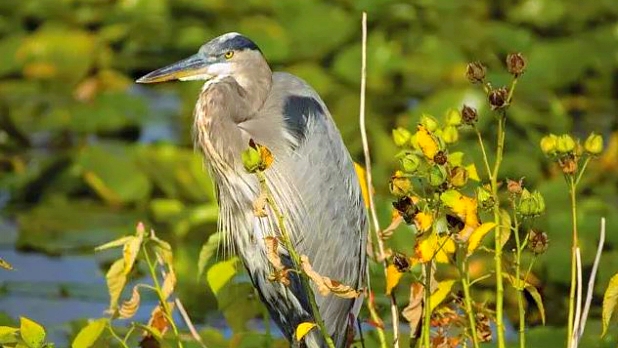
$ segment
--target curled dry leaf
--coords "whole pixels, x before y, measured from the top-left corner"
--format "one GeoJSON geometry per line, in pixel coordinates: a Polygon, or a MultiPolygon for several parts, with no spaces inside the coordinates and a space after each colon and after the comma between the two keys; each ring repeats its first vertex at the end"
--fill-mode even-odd
{"type": "Polygon", "coordinates": [[[165,275],[161,291],[162,292],[163,300],[167,300],[169,297],[173,292],[177,282],[177,279],[174,271],[173,268],[170,268],[168,273],[165,275]]]}
{"type": "Polygon", "coordinates": [[[411,286],[410,294],[409,303],[402,311],[402,316],[409,322],[411,337],[416,337],[415,335],[419,326],[423,313],[423,290],[424,288],[422,284],[417,282],[413,282],[411,286]]]}
{"type": "MultiPolygon", "coordinates": [[[[163,336],[169,327],[169,322],[160,303],[157,307],[155,307],[151,314],[151,316],[147,326],[151,328],[155,329],[163,336]]],[[[174,306],[174,302],[168,302],[168,306],[172,312],[174,306]]],[[[144,336],[147,337],[151,336],[151,333],[145,332],[144,336]]]]}
{"type": "Polygon", "coordinates": [[[271,264],[277,271],[281,271],[285,268],[277,251],[279,243],[278,238],[272,236],[268,236],[264,238],[266,247],[267,258],[271,264]]]}
{"type": "Polygon", "coordinates": [[[137,311],[139,307],[140,303],[140,294],[137,285],[133,287],[132,294],[131,298],[127,301],[123,302],[119,310],[119,317],[122,319],[127,319],[133,317],[137,311]]]}
{"type": "Polygon", "coordinates": [[[258,217],[266,217],[267,215],[267,211],[266,209],[268,201],[268,196],[265,192],[261,192],[259,196],[257,198],[253,203],[253,211],[255,216],[258,217]]]}
{"type": "Polygon", "coordinates": [[[395,210],[390,225],[380,232],[380,238],[384,240],[386,240],[391,237],[393,233],[401,224],[404,221],[402,216],[395,210]]]}
{"type": "Polygon", "coordinates": [[[313,269],[306,255],[301,255],[301,266],[303,270],[312,281],[316,284],[318,291],[322,296],[326,296],[330,293],[342,298],[356,298],[360,296],[360,292],[347,285],[343,284],[339,281],[333,280],[326,276],[322,276],[313,269]]]}

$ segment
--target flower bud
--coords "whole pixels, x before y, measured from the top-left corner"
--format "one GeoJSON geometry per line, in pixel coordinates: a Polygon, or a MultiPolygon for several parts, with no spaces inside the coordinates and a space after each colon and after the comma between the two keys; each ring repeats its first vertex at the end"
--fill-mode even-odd
{"type": "Polygon", "coordinates": [[[447,175],[446,170],[443,166],[439,165],[431,166],[428,177],[428,181],[431,186],[439,186],[445,182],[447,178],[447,175]]]}
{"type": "Polygon", "coordinates": [[[258,171],[261,166],[262,160],[259,149],[252,147],[250,147],[242,152],[241,157],[245,170],[250,173],[254,173],[258,171]]]}
{"type": "Polygon", "coordinates": [[[544,198],[540,192],[538,191],[534,191],[532,195],[532,196],[536,203],[536,208],[535,213],[536,215],[540,215],[544,213],[546,208],[544,198]]]}
{"type": "Polygon", "coordinates": [[[446,115],[446,125],[449,126],[457,126],[461,125],[462,121],[462,117],[461,112],[455,109],[449,109],[446,115]]]}
{"type": "Polygon", "coordinates": [[[549,238],[545,232],[539,231],[533,229],[529,231],[528,242],[528,246],[532,252],[538,255],[544,253],[548,249],[549,245],[549,238]]]}
{"type": "Polygon", "coordinates": [[[437,130],[438,126],[438,122],[431,116],[426,114],[422,114],[420,121],[420,124],[426,128],[429,132],[434,132],[437,130]]]}
{"type": "Polygon", "coordinates": [[[410,153],[400,158],[400,164],[404,172],[408,173],[412,173],[416,171],[418,168],[420,164],[420,159],[417,155],[410,153]]]}
{"type": "Polygon", "coordinates": [[[509,54],[506,59],[507,68],[508,72],[512,74],[513,76],[517,77],[522,74],[525,70],[526,65],[526,61],[521,53],[515,53],[513,54],[509,54]]]}
{"type": "Polygon", "coordinates": [[[456,166],[451,170],[450,177],[450,182],[453,186],[458,187],[462,187],[467,183],[469,175],[466,169],[460,166],[456,166]]]}
{"type": "Polygon", "coordinates": [[[419,212],[418,208],[413,202],[411,198],[407,196],[403,196],[398,199],[398,201],[392,203],[394,207],[402,217],[407,224],[413,223],[415,215],[419,212]]]}
{"type": "Polygon", "coordinates": [[[448,160],[447,156],[445,152],[440,150],[434,155],[433,159],[434,163],[439,164],[437,165],[442,165],[446,164],[448,160]]]}
{"type": "Polygon", "coordinates": [[[458,130],[455,126],[446,126],[442,131],[442,138],[446,144],[451,144],[457,142],[458,140],[459,135],[458,130]]]}
{"type": "Polygon", "coordinates": [[[477,190],[476,194],[477,196],[477,200],[479,204],[482,209],[487,210],[491,209],[494,205],[495,201],[490,191],[488,190],[484,187],[478,187],[477,190]]]}
{"type": "Polygon", "coordinates": [[[553,134],[549,134],[549,135],[543,137],[540,142],[540,146],[542,151],[545,155],[552,155],[556,152],[557,148],[558,137],[557,136],[553,134]]]}
{"type": "Polygon", "coordinates": [[[566,134],[559,136],[557,139],[556,148],[558,152],[563,153],[568,153],[574,150],[575,148],[575,142],[571,136],[567,134],[566,134]]]}
{"type": "Polygon", "coordinates": [[[503,87],[491,91],[489,94],[488,99],[492,110],[495,110],[503,108],[507,106],[508,100],[508,90],[504,87],[503,87]]]}
{"type": "Polygon", "coordinates": [[[585,151],[592,155],[596,155],[600,154],[603,150],[603,137],[593,132],[589,135],[584,144],[584,147],[585,151]]]}
{"type": "Polygon", "coordinates": [[[478,114],[476,109],[467,105],[464,105],[461,112],[462,116],[462,120],[464,124],[468,125],[472,125],[477,122],[478,118],[478,114]]]}
{"type": "Polygon", "coordinates": [[[412,135],[412,133],[406,129],[402,127],[398,127],[397,129],[392,130],[392,137],[394,142],[396,146],[401,147],[408,145],[409,142],[412,135]]]}
{"type": "Polygon", "coordinates": [[[486,73],[486,69],[484,65],[480,62],[476,61],[478,62],[473,62],[468,64],[466,70],[466,76],[470,82],[475,83],[481,83],[484,81],[486,73]]]}
{"type": "Polygon", "coordinates": [[[390,190],[393,195],[399,197],[406,196],[410,191],[412,187],[412,184],[409,178],[404,175],[401,171],[396,171],[394,175],[391,178],[389,185],[390,190]]]}
{"type": "Polygon", "coordinates": [[[544,213],[545,209],[545,204],[544,199],[540,193],[541,192],[535,191],[534,193],[530,193],[527,189],[524,188],[521,194],[519,203],[516,209],[518,214],[524,217],[534,217],[544,213]]]}

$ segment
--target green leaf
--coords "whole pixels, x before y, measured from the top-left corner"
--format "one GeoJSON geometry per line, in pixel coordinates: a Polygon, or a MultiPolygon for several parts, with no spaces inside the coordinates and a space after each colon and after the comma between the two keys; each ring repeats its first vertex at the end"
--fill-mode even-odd
{"type": "Polygon", "coordinates": [[[108,322],[108,318],[101,318],[90,322],[88,325],[81,329],[75,338],[72,343],[72,348],[88,348],[94,345],[97,340],[103,332],[108,322]]]}
{"type": "Polygon", "coordinates": [[[95,248],[95,251],[100,251],[125,245],[125,244],[129,242],[135,238],[134,236],[125,236],[117,239],[113,241],[108,242],[95,248]]]}
{"type": "Polygon", "coordinates": [[[604,294],[602,309],[602,337],[606,334],[612,315],[618,303],[618,272],[610,280],[607,288],[604,294]]]}
{"type": "Polygon", "coordinates": [[[27,346],[31,348],[39,348],[43,347],[46,335],[45,330],[41,325],[29,319],[24,317],[20,317],[20,334],[22,339],[27,346]]]}
{"type": "Polygon", "coordinates": [[[537,288],[532,285],[526,282],[525,289],[531,296],[535,302],[538,309],[541,315],[541,317],[543,325],[545,324],[546,319],[543,301],[540,294],[537,289],[537,288]]]}
{"type": "Polygon", "coordinates": [[[230,281],[234,277],[237,272],[237,266],[238,258],[236,257],[231,258],[231,259],[219,262],[215,264],[208,269],[206,273],[207,282],[215,296],[217,296],[222,287],[230,281]]]}
{"type": "Polygon", "coordinates": [[[200,278],[204,271],[206,266],[218,249],[222,240],[222,232],[217,232],[211,235],[210,235],[206,243],[204,243],[200,251],[198,262],[198,272],[197,277],[200,278]]]}
{"type": "Polygon", "coordinates": [[[16,333],[17,333],[19,329],[11,327],[5,326],[0,326],[0,346],[3,344],[11,344],[17,342],[17,340],[16,333]]]}
{"type": "Polygon", "coordinates": [[[109,310],[115,310],[117,306],[120,295],[126,283],[126,276],[124,272],[125,266],[125,262],[122,258],[115,261],[112,265],[108,271],[106,275],[106,279],[108,288],[108,292],[110,296],[110,303],[109,310]]]}

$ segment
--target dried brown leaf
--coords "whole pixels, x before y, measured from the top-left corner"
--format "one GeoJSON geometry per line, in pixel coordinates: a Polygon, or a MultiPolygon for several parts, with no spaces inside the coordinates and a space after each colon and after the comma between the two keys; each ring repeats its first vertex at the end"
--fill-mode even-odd
{"type": "Polygon", "coordinates": [[[281,271],[285,268],[277,251],[279,243],[277,237],[268,236],[264,238],[266,246],[267,258],[276,271],[281,271]]]}
{"type": "Polygon", "coordinates": [[[402,311],[402,315],[409,323],[411,335],[416,333],[422,317],[423,313],[423,290],[424,288],[422,284],[417,282],[411,284],[409,303],[402,311]]]}
{"type": "Polygon", "coordinates": [[[303,270],[312,281],[316,284],[318,291],[322,296],[326,296],[330,293],[342,298],[355,298],[360,296],[360,292],[347,285],[345,285],[338,281],[328,278],[330,277],[322,276],[314,270],[307,256],[302,254],[301,259],[301,266],[303,270]]]}
{"type": "Polygon", "coordinates": [[[122,319],[127,319],[133,317],[137,311],[139,307],[140,303],[140,295],[138,290],[138,286],[134,286],[132,291],[132,295],[130,299],[122,303],[122,304],[119,310],[119,317],[122,319]]]}
{"type": "Polygon", "coordinates": [[[402,216],[399,214],[394,214],[391,222],[390,225],[380,232],[380,238],[384,240],[385,240],[391,237],[393,233],[401,224],[404,220],[402,216]]]}
{"type": "MultiPolygon", "coordinates": [[[[157,307],[155,307],[151,314],[151,316],[147,326],[156,329],[163,336],[169,327],[169,322],[160,303],[157,307]]],[[[168,302],[168,307],[169,305],[170,310],[173,310],[174,302],[168,302]]],[[[146,333],[146,337],[150,335],[149,333],[146,333]]]]}
{"type": "Polygon", "coordinates": [[[261,192],[257,199],[253,202],[253,211],[255,216],[258,217],[266,217],[267,215],[267,211],[266,209],[268,201],[268,196],[265,192],[261,192]]]}

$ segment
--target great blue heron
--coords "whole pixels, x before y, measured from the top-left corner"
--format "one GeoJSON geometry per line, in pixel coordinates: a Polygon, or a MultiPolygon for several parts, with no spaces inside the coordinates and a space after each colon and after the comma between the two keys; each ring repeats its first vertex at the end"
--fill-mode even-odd
{"type": "MultiPolygon", "coordinates": [[[[268,280],[271,269],[266,253],[264,237],[279,234],[276,219],[271,212],[265,217],[255,217],[253,205],[259,194],[259,184],[255,176],[246,172],[241,161],[241,154],[252,140],[267,147],[274,154],[275,163],[264,172],[276,203],[282,212],[293,243],[299,254],[307,254],[316,272],[358,289],[364,285],[366,262],[365,252],[367,219],[358,179],[350,156],[326,106],[319,96],[306,82],[289,73],[273,72],[256,44],[240,33],[227,33],[208,42],[193,56],[152,72],[138,79],[137,83],[152,83],[173,80],[205,80],[194,111],[194,135],[196,144],[202,151],[214,182],[220,208],[219,223],[220,230],[226,232],[241,257],[254,285],[273,318],[290,342],[294,342],[294,331],[301,322],[314,321],[308,297],[297,275],[293,274],[289,286],[268,280]]],[[[321,316],[337,347],[345,346],[347,336],[359,309],[360,299],[344,299],[329,295],[324,297],[314,292],[321,316]]],[[[325,345],[320,335],[313,330],[305,339],[306,346],[317,347],[325,345]]],[[[285,260],[290,265],[286,249],[281,251],[285,260]]]]}

